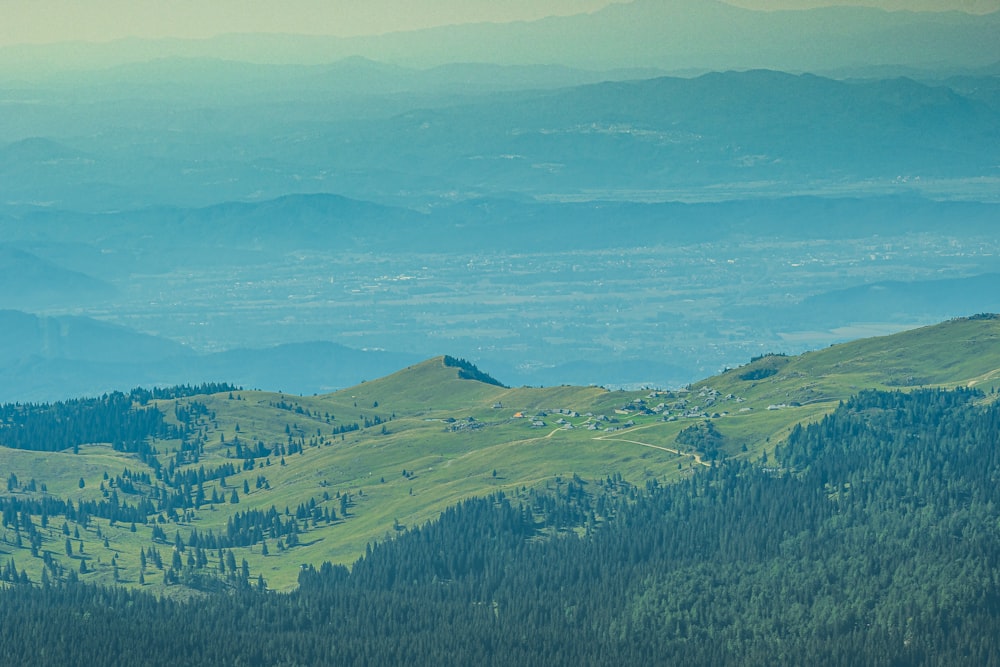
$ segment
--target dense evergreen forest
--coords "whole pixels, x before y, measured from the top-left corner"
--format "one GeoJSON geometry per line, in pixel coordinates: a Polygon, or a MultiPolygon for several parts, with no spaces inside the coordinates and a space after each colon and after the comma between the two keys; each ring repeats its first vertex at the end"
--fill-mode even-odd
{"type": "Polygon", "coordinates": [[[413,664],[546,665],[676,664],[693,665],[1000,665],[1000,407],[973,390],[925,390],[912,393],[863,392],[817,423],[796,429],[763,465],[729,460],[697,472],[679,484],[632,487],[617,479],[564,481],[553,494],[525,492],[466,501],[429,523],[374,546],[349,570],[340,566],[304,567],[293,594],[268,593],[261,581],[186,602],[156,598],[142,592],[91,587],[68,578],[25,583],[12,562],[0,571],[7,583],[0,595],[0,664],[37,665],[331,665],[413,664]]]}
{"type": "Polygon", "coordinates": [[[98,442],[110,442],[116,450],[137,453],[147,462],[153,461],[148,443],[149,437],[172,438],[181,436],[177,429],[165,423],[162,412],[155,409],[135,409],[147,406],[150,400],[179,398],[204,394],[238,390],[234,386],[220,382],[152,389],[136,388],[128,393],[114,392],[97,397],[39,404],[29,403],[8,403],[0,405],[0,442],[6,447],[38,451],[56,451],[72,447],[77,450],[80,445],[98,442]]]}
{"type": "Polygon", "coordinates": [[[483,371],[467,360],[453,357],[445,355],[443,359],[445,366],[451,367],[455,367],[459,369],[459,375],[462,379],[473,380],[500,387],[507,387],[496,379],[483,371]]]}

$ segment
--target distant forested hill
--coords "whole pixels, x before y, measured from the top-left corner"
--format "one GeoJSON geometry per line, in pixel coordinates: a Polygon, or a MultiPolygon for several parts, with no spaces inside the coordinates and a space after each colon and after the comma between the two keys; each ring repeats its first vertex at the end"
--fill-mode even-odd
{"type": "MultiPolygon", "coordinates": [[[[975,390],[923,390],[912,393],[863,391],[818,423],[798,428],[763,466],[741,462],[716,465],[676,485],[632,487],[611,476],[596,483],[565,479],[552,493],[528,492],[470,500],[444,512],[439,521],[406,531],[370,550],[351,570],[327,565],[302,570],[298,591],[272,595],[249,584],[231,595],[209,595],[185,604],[143,594],[46,581],[26,585],[12,562],[0,572],[8,583],[0,598],[0,663],[25,665],[112,664],[332,664],[639,664],[992,665],[1000,661],[1000,530],[994,512],[1000,501],[999,405],[975,390]]],[[[7,531],[16,530],[17,517],[4,515],[7,531]]]]}

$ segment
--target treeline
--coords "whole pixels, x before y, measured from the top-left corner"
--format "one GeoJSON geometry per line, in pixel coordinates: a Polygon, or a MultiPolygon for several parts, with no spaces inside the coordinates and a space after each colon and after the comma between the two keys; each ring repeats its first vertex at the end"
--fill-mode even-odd
{"type": "Polygon", "coordinates": [[[0,496],[0,513],[3,517],[3,525],[14,525],[18,522],[12,518],[18,515],[27,516],[40,516],[42,521],[46,522],[51,518],[60,516],[84,526],[88,524],[91,518],[102,518],[112,522],[133,523],[146,523],[148,517],[156,512],[157,508],[148,498],[142,497],[134,505],[120,500],[116,491],[111,491],[107,498],[98,501],[81,499],[75,503],[71,500],[63,500],[49,496],[34,497],[0,496]]]}
{"type": "Polygon", "coordinates": [[[165,422],[163,414],[155,408],[136,408],[131,397],[119,391],[96,398],[75,399],[48,404],[5,404],[0,407],[0,444],[11,448],[36,451],[58,451],[90,443],[111,443],[116,450],[135,453],[145,457],[152,453],[148,438],[175,438],[175,428],[165,422]]]}
{"type": "Polygon", "coordinates": [[[185,384],[168,387],[156,387],[149,389],[139,387],[132,389],[129,393],[130,398],[141,405],[145,405],[152,400],[169,400],[202,395],[207,395],[228,392],[242,391],[243,387],[238,387],[228,383],[219,383],[208,382],[192,385],[185,384]]]}
{"type": "MultiPolygon", "coordinates": [[[[177,530],[173,544],[181,552],[187,547],[212,550],[251,546],[265,543],[269,539],[281,542],[284,547],[296,546],[299,540],[298,536],[308,528],[298,522],[310,521],[331,523],[336,520],[336,510],[328,506],[319,508],[314,499],[307,503],[300,504],[295,514],[278,512],[273,505],[268,511],[252,510],[236,513],[227,520],[225,531],[220,535],[211,530],[200,532],[195,528],[191,529],[187,539],[183,538],[177,530]]],[[[159,526],[154,526],[152,536],[155,541],[167,542],[166,532],[159,526]]]]}
{"type": "MultiPolygon", "coordinates": [[[[191,396],[238,390],[235,386],[223,382],[149,389],[136,388],[127,393],[113,392],[97,397],[75,399],[50,403],[17,403],[0,405],[0,446],[33,451],[59,451],[93,443],[111,443],[116,450],[139,454],[143,459],[152,464],[156,453],[147,442],[152,438],[164,439],[182,437],[184,432],[166,423],[162,412],[147,405],[153,400],[182,398],[191,396]]],[[[183,424],[207,412],[204,405],[193,401],[188,407],[177,410],[176,416],[183,424]]]]}
{"type": "MultiPolygon", "coordinates": [[[[599,484],[566,479],[550,494],[525,492],[468,500],[444,512],[438,521],[401,531],[398,537],[372,546],[351,570],[330,564],[303,570],[294,594],[267,594],[265,579],[223,564],[227,576],[243,582],[229,593],[181,603],[133,592],[50,582],[44,586],[16,583],[0,594],[0,663],[30,665],[82,664],[127,665],[295,664],[588,665],[653,664],[716,665],[1000,665],[1000,465],[1000,406],[980,404],[978,392],[862,393],[818,423],[796,430],[765,467],[734,460],[715,465],[677,484],[630,487],[611,477],[599,484]],[[554,511],[580,524],[557,530],[550,516],[554,511]]],[[[9,576],[22,580],[12,564],[9,576]]]]}
{"type": "Polygon", "coordinates": [[[472,363],[462,358],[457,358],[446,355],[444,357],[444,365],[448,367],[455,367],[459,369],[458,373],[460,378],[474,380],[504,388],[508,387],[488,374],[482,371],[472,363]]]}

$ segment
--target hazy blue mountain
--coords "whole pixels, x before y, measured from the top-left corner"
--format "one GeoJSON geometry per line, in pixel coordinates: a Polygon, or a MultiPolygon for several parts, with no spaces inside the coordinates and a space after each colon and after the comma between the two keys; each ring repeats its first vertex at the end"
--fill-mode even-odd
{"type": "Polygon", "coordinates": [[[186,354],[188,350],[178,343],[91,318],[80,316],[45,317],[14,310],[0,310],[0,363],[12,363],[30,357],[100,362],[129,363],[149,363],[186,354]]]}
{"type": "Polygon", "coordinates": [[[172,221],[168,216],[166,224],[183,236],[203,239],[207,244],[257,248],[265,246],[271,249],[299,249],[320,245],[339,246],[347,248],[369,244],[419,226],[425,216],[406,209],[382,205],[328,194],[291,195],[258,203],[227,203],[191,211],[180,211],[172,221]]]}
{"type": "Polygon", "coordinates": [[[443,351],[485,362],[516,384],[685,384],[710,369],[741,362],[799,331],[831,331],[847,323],[911,324],[1000,309],[995,230],[999,204],[892,197],[844,198],[807,197],[699,203],[541,202],[495,199],[470,200],[420,213],[325,194],[199,208],[74,215],[50,210],[7,220],[0,233],[31,246],[34,264],[72,266],[75,271],[98,276],[118,289],[93,306],[103,318],[228,352],[204,356],[174,342],[93,320],[6,312],[0,326],[0,373],[14,400],[99,392],[135,385],[219,381],[311,394],[344,386],[443,351]],[[332,344],[278,346],[282,341],[349,340],[403,354],[350,351],[332,344]]]}
{"type": "Polygon", "coordinates": [[[129,389],[135,386],[168,385],[207,381],[224,381],[243,386],[305,394],[326,392],[382,376],[423,358],[415,355],[359,350],[329,342],[296,343],[255,349],[237,349],[213,354],[199,354],[176,342],[86,317],[42,317],[18,311],[0,310],[0,402],[43,401],[129,389]]]}
{"type": "Polygon", "coordinates": [[[643,203],[623,201],[536,202],[487,198],[466,201],[437,209],[425,220],[426,229],[444,228],[448,238],[439,247],[468,251],[488,247],[495,251],[515,252],[529,248],[544,252],[546,248],[586,250],[726,242],[758,238],[794,240],[840,240],[878,235],[894,236],[924,232],[939,232],[943,223],[961,225],[961,236],[993,235],[1000,208],[997,204],[956,201],[935,201],[913,196],[882,196],[833,198],[804,196],[709,202],[677,202],[643,203]]]}
{"type": "Polygon", "coordinates": [[[745,10],[710,0],[641,0],[613,5],[589,15],[550,18],[521,24],[458,26],[358,40],[348,46],[355,52],[390,60],[434,63],[450,54],[451,59],[507,63],[546,62],[588,67],[654,66],[669,69],[700,67],[714,69],[762,67],[789,70],[814,70],[856,64],[985,64],[997,60],[1000,53],[995,37],[1000,21],[998,14],[978,16],[955,13],[888,12],[860,7],[766,12],[745,10]]]}
{"type": "Polygon", "coordinates": [[[189,355],[189,350],[174,342],[90,318],[69,316],[42,317],[18,311],[2,310],[0,314],[0,402],[44,401],[83,395],[96,395],[118,389],[128,389],[139,384],[151,382],[150,370],[159,366],[175,367],[177,362],[167,362],[189,355]]]}
{"type": "Polygon", "coordinates": [[[745,181],[803,182],[818,179],[857,180],[889,175],[954,177],[989,172],[1000,154],[1000,116],[990,107],[961,96],[946,87],[930,87],[906,79],[848,84],[813,76],[796,76],[768,71],[714,73],[693,79],[664,78],[631,82],[611,82],[545,94],[524,94],[474,105],[414,112],[389,123],[374,123],[362,133],[365,152],[350,150],[344,155],[355,166],[379,167],[404,173],[418,169],[465,190],[521,191],[537,194],[650,189],[745,181]]]}
{"type": "MultiPolygon", "coordinates": [[[[340,386],[443,352],[487,363],[515,383],[682,384],[771,349],[828,343],[844,317],[888,327],[995,309],[998,247],[996,165],[1000,163],[1000,98],[990,64],[861,61],[879,77],[845,80],[757,69],[665,78],[641,58],[607,74],[576,67],[453,63],[417,70],[419,49],[405,66],[355,57],[335,63],[259,67],[195,49],[186,56],[59,75],[0,85],[4,122],[0,128],[0,306],[39,313],[10,317],[2,378],[22,398],[96,392],[136,385],[220,380],[307,394],[340,386]],[[313,340],[391,350],[394,354],[351,351],[313,340]],[[61,317],[83,312],[101,321],[61,317]],[[904,70],[918,78],[884,77],[904,70]]],[[[989,26],[996,18],[850,11],[757,14],[705,2],[690,11],[707,25],[723,16],[772,21],[823,19],[830,29],[865,15],[878,25],[956,28],[973,19],[989,26]]],[[[577,40],[596,15],[509,26],[462,27],[384,40],[517,33],[543,39],[545,30],[563,30],[558,40],[577,40]]],[[[636,45],[652,21],[668,48],[680,48],[686,35],[668,39],[679,26],[655,23],[671,3],[638,3],[602,12],[604,24],[637,16],[636,45]]],[[[263,43],[232,36],[198,46],[263,43]]]]}
{"type": "Polygon", "coordinates": [[[344,252],[366,252],[374,249],[428,247],[442,236],[426,223],[428,216],[411,210],[325,194],[287,196],[261,202],[230,202],[199,208],[151,207],[137,210],[91,214],[46,210],[24,213],[16,217],[0,218],[0,231],[7,239],[26,241],[36,253],[56,262],[110,279],[125,280],[131,273],[168,272],[180,267],[252,266],[277,259],[286,253],[319,248],[344,252]]]}
{"type": "Polygon", "coordinates": [[[243,104],[250,100],[258,100],[265,89],[272,104],[289,99],[318,102],[335,102],[325,111],[334,117],[340,117],[368,101],[367,114],[390,115],[406,103],[411,105],[435,98],[457,100],[498,91],[559,88],[615,80],[650,78],[667,74],[663,69],[649,67],[605,69],[587,69],[545,64],[514,65],[468,62],[451,62],[427,68],[385,63],[359,56],[351,56],[329,63],[308,65],[294,64],[260,64],[209,57],[173,56],[98,69],[50,74],[33,80],[30,87],[71,89],[82,100],[130,100],[138,96],[175,103],[181,99],[222,106],[243,104]],[[379,98],[378,106],[369,104],[372,98],[379,98]]]}
{"type": "Polygon", "coordinates": [[[111,285],[80,272],[69,270],[28,252],[0,243],[0,308],[35,309],[57,306],[79,306],[111,297],[115,291],[111,285]]]}
{"type": "Polygon", "coordinates": [[[267,348],[233,350],[204,356],[197,361],[197,368],[190,368],[188,372],[207,377],[218,377],[241,386],[303,394],[322,393],[354,385],[366,380],[378,378],[421,360],[420,356],[379,350],[359,350],[329,342],[307,342],[286,344],[267,348]]]}
{"type": "Polygon", "coordinates": [[[19,170],[39,164],[80,160],[85,160],[86,156],[79,151],[44,137],[29,137],[0,146],[0,169],[7,171],[19,170]]]}
{"type": "MultiPolygon", "coordinates": [[[[247,259],[248,253],[268,255],[317,247],[357,250],[392,239],[395,234],[413,235],[426,216],[409,210],[327,194],[287,195],[262,202],[227,202],[207,207],[191,208],[160,207],[88,217],[95,227],[97,242],[111,247],[170,254],[174,251],[210,256],[217,263],[241,263],[247,259]]],[[[50,218],[57,228],[61,226],[59,216],[50,218]]]]}
{"type": "MultiPolygon", "coordinates": [[[[63,197],[56,193],[55,184],[61,190],[87,180],[86,173],[95,166],[95,159],[84,152],[49,138],[38,136],[30,136],[7,143],[3,143],[4,136],[0,136],[0,191],[7,206],[49,206],[60,201],[63,197]]],[[[16,119],[21,113],[5,113],[5,118],[16,119]]],[[[13,106],[19,111],[30,110],[30,105],[20,108],[13,106]]],[[[56,116],[63,115],[64,111],[54,113],[56,116]]],[[[59,120],[53,119],[57,125],[59,120]]]]}
{"type": "Polygon", "coordinates": [[[1000,13],[971,15],[955,12],[888,12],[854,6],[794,11],[749,11],[711,0],[637,0],[631,3],[615,4],[595,13],[506,24],[471,24],[347,39],[277,35],[228,35],[206,40],[123,40],[107,44],[75,44],[9,47],[0,51],[0,62],[18,63],[21,72],[53,69],[53,63],[72,63],[77,68],[98,67],[170,56],[212,57],[246,61],[318,64],[353,56],[424,67],[457,62],[483,62],[501,64],[556,64],[581,68],[653,67],[672,70],[695,68],[716,69],[761,67],[801,71],[860,65],[897,64],[940,67],[982,65],[1000,60],[1000,13]]]}
{"type": "MultiPolygon", "coordinates": [[[[797,239],[842,239],[877,234],[893,235],[939,230],[943,220],[961,224],[962,235],[992,234],[999,205],[980,202],[936,201],[914,196],[850,197],[791,197],[692,203],[676,202],[646,203],[622,201],[551,202],[481,197],[435,207],[426,213],[326,194],[288,195],[264,202],[232,202],[200,208],[155,208],[99,214],[44,211],[4,220],[0,217],[0,230],[10,241],[29,241],[66,263],[84,245],[103,249],[103,253],[76,260],[95,270],[112,271],[111,265],[119,263],[125,271],[169,267],[175,263],[194,264],[206,260],[221,265],[274,260],[292,251],[313,250],[399,253],[422,252],[515,252],[529,247],[579,249],[686,243],[757,236],[797,239]]],[[[9,256],[33,257],[9,248],[9,256]]],[[[50,265],[34,257],[39,266],[50,265]]]]}
{"type": "Polygon", "coordinates": [[[101,211],[171,206],[189,208],[231,201],[264,201],[295,193],[325,192],[419,209],[468,198],[641,199],[773,197],[810,192],[876,192],[904,188],[920,192],[947,178],[944,196],[986,193],[1000,156],[1000,109],[995,88],[961,79],[961,89],[901,79],[850,82],[770,71],[711,73],[691,79],[665,77],[525,91],[482,92],[457,99],[450,93],[422,98],[386,95],[337,113],[337,90],[302,92],[303,98],[260,87],[252,98],[224,97],[211,105],[181,96],[169,103],[155,98],[98,102],[79,109],[53,99],[11,118],[11,126],[47,139],[7,144],[7,153],[70,154],[86,158],[1,159],[0,197],[6,202],[36,202],[62,209],[101,211]],[[387,113],[376,101],[384,99],[399,113],[387,113]]]}
{"type": "Polygon", "coordinates": [[[997,64],[995,73],[989,76],[976,76],[968,75],[951,77],[941,82],[960,94],[978,102],[984,103],[995,111],[1000,110],[1000,63],[997,64]]]}
{"type": "Polygon", "coordinates": [[[955,317],[957,313],[992,312],[1000,311],[1000,273],[989,273],[967,277],[927,280],[901,281],[880,281],[833,290],[809,296],[793,306],[750,309],[734,308],[730,315],[743,319],[754,319],[760,322],[777,322],[794,323],[798,329],[832,329],[860,322],[889,322],[893,321],[922,323],[955,317]]]}

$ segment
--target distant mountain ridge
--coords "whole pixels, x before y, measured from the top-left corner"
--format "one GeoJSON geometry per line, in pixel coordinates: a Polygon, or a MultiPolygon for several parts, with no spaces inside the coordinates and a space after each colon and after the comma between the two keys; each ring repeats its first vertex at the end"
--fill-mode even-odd
{"type": "Polygon", "coordinates": [[[427,67],[453,62],[481,62],[507,64],[556,64],[582,68],[655,67],[676,70],[690,68],[714,69],[763,67],[802,71],[865,65],[983,66],[1000,60],[1000,46],[995,38],[1000,32],[1000,12],[978,16],[956,12],[891,12],[861,7],[837,7],[789,11],[753,11],[710,0],[637,0],[630,3],[616,3],[594,13],[502,24],[466,24],[370,37],[338,38],[315,36],[253,35],[227,35],[207,40],[123,40],[102,45],[17,46],[0,49],[0,60],[38,67],[54,57],[78,66],[99,66],[176,55],[277,62],[321,63],[354,56],[427,67]],[[59,58],[62,53],[74,53],[76,59],[59,58]]]}
{"type": "MultiPolygon", "coordinates": [[[[341,286],[337,268],[322,269],[325,259],[341,254],[348,270],[355,257],[396,257],[397,266],[428,267],[441,252],[473,257],[536,255],[544,271],[546,247],[581,257],[642,245],[652,249],[721,242],[731,246],[754,238],[781,238],[790,243],[850,243],[852,239],[898,239],[908,235],[940,233],[941,221],[960,221],[963,239],[992,238],[1000,204],[927,200],[917,197],[830,198],[808,197],[704,203],[577,202],[564,204],[484,198],[438,207],[426,213],[318,194],[190,209],[158,208],[93,215],[43,211],[0,219],[0,233],[18,244],[7,246],[12,280],[27,287],[2,295],[0,307],[50,314],[72,312],[76,290],[91,283],[80,277],[97,273],[104,288],[118,287],[122,292],[93,293],[95,307],[118,313],[117,322],[156,331],[179,340],[198,340],[186,322],[211,321],[211,300],[152,307],[123,292],[137,286],[136,274],[143,276],[158,304],[165,284],[210,266],[199,285],[181,292],[203,300],[207,291],[232,290],[252,267],[276,267],[292,279],[321,272],[323,284],[337,287],[236,290],[229,302],[251,297],[280,314],[315,321],[317,308],[341,298],[365,318],[374,306],[359,282],[351,293],[352,278],[341,286]],[[33,266],[43,267],[46,281],[14,268],[30,247],[33,266]],[[287,299],[290,289],[307,298],[301,309],[287,299]],[[49,283],[54,301],[40,301],[38,288],[49,283]],[[122,300],[142,325],[120,311],[122,300]]],[[[97,320],[73,320],[20,313],[20,324],[6,323],[7,332],[20,331],[0,354],[6,400],[54,398],[145,384],[220,381],[309,393],[345,386],[441,350],[440,339],[426,338],[409,348],[401,339],[345,338],[335,321],[294,331],[294,341],[360,341],[389,351],[377,353],[331,347],[311,350],[303,343],[267,348],[249,338],[214,345],[230,351],[208,357],[161,339],[162,347],[126,328],[103,333],[97,320]],[[41,355],[40,330],[66,334],[50,340],[49,356],[41,355]]],[[[996,273],[988,258],[953,270],[948,279],[873,280],[861,274],[811,286],[794,301],[734,301],[715,311],[728,321],[781,335],[831,342],[859,335],[853,330],[831,331],[846,324],[912,326],[969,312],[999,309],[996,273]]],[[[479,348],[452,342],[455,352],[497,371],[499,379],[518,385],[605,384],[616,386],[681,386],[742,357],[728,357],[713,366],[693,368],[690,356],[644,358],[639,349],[622,349],[619,354],[591,355],[569,346],[555,353],[479,348]]],[[[400,302],[453,298],[447,290],[434,295],[433,274],[404,269],[421,279],[383,282],[400,302]]],[[[667,331],[687,326],[682,312],[650,301],[643,325],[667,331]]],[[[602,277],[599,267],[588,271],[583,261],[576,272],[558,276],[581,291],[602,277]]],[[[265,314],[255,329],[273,346],[283,334],[265,314]]],[[[502,274],[490,274],[496,285],[481,294],[518,293],[517,285],[502,274]]],[[[458,303],[442,318],[467,315],[469,307],[458,303]]],[[[424,336],[428,325],[419,322],[411,337],[424,336]]],[[[230,318],[235,325],[250,328],[246,318],[230,318]]],[[[216,324],[215,341],[230,335],[216,324]]],[[[974,244],[956,252],[979,252],[974,244]]]]}
{"type": "Polygon", "coordinates": [[[5,244],[0,244],[0,308],[17,308],[36,309],[42,307],[80,305],[97,302],[113,295],[116,290],[110,284],[80,272],[67,269],[33,254],[5,244]]]}
{"type": "Polygon", "coordinates": [[[327,392],[387,373],[416,360],[413,355],[380,351],[357,350],[331,342],[292,343],[257,349],[237,349],[215,353],[201,354],[177,342],[86,317],[46,317],[18,311],[0,310],[0,402],[49,401],[78,396],[92,396],[142,385],[159,386],[218,381],[220,377],[241,386],[281,389],[295,393],[327,392]]]}
{"type": "Polygon", "coordinates": [[[834,329],[847,323],[870,322],[904,319],[915,322],[940,320],[943,313],[956,310],[970,312],[978,308],[993,311],[1000,311],[1000,273],[986,273],[968,277],[915,281],[882,281],[824,292],[808,297],[793,306],[779,307],[762,307],[734,309],[730,316],[737,318],[757,318],[761,321],[795,321],[800,328],[834,329]]]}
{"type": "MultiPolygon", "coordinates": [[[[516,90],[470,86],[469,93],[385,93],[412,69],[354,59],[341,65],[282,68],[199,60],[129,66],[115,71],[3,89],[0,99],[7,109],[0,152],[0,239],[21,254],[0,269],[12,268],[0,306],[52,316],[85,313],[213,350],[256,347],[293,341],[332,340],[427,356],[445,349],[503,370],[515,382],[536,385],[572,382],[678,386],[757,352],[756,341],[793,340],[793,352],[853,335],[803,328],[806,319],[766,319],[773,305],[794,305],[823,292],[894,280],[962,279],[995,273],[1000,113],[996,84],[989,76],[849,81],[763,69],[516,90]],[[355,108],[339,86],[368,76],[377,94],[355,108]],[[108,298],[78,289],[95,281],[120,290],[108,298]],[[176,83],[204,65],[191,91],[176,83]],[[899,237],[883,252],[885,233],[899,237]],[[751,312],[722,323],[742,306],[751,312]]],[[[989,308],[988,283],[948,284],[938,295],[972,287],[959,299],[940,298],[941,308],[874,324],[882,331],[989,308]]],[[[421,74],[442,77],[442,88],[528,69],[464,63],[421,74]]],[[[848,315],[882,311],[864,292],[841,293],[848,315]]],[[[102,375],[78,364],[76,378],[102,375]]],[[[536,81],[562,76],[543,67],[536,81]]],[[[309,380],[308,389],[337,386],[309,380]]],[[[18,377],[43,378],[42,368],[18,377]]]]}
{"type": "MultiPolygon", "coordinates": [[[[522,249],[525,236],[546,244],[566,238],[567,226],[575,233],[574,247],[629,245],[636,234],[649,244],[672,241],[695,242],[727,235],[779,234],[798,239],[847,238],[875,228],[884,234],[936,230],[944,217],[960,219],[966,232],[989,234],[1000,205],[986,202],[936,201],[917,196],[825,197],[817,196],[741,199],[717,202],[637,202],[606,200],[556,202],[480,197],[438,206],[426,213],[323,193],[287,196],[259,202],[231,202],[200,208],[157,207],[97,214],[41,210],[0,221],[0,228],[10,240],[42,245],[59,241],[130,250],[211,249],[258,250],[274,253],[310,248],[425,250],[444,249],[468,251],[488,243],[493,249],[522,249]],[[599,233],[611,221],[620,233],[606,236],[599,233]],[[153,235],[159,230],[170,232],[161,236],[153,235]]],[[[31,254],[8,247],[9,256],[29,258],[31,254]]]]}
{"type": "MultiPolygon", "coordinates": [[[[201,98],[180,97],[176,113],[162,113],[157,95],[125,114],[144,128],[142,143],[129,134],[130,149],[58,137],[62,126],[40,127],[25,116],[26,131],[51,133],[49,139],[37,138],[0,146],[0,194],[7,203],[93,211],[210,207],[217,204],[220,218],[237,209],[226,201],[268,201],[317,191],[422,210],[476,197],[613,199],[697,195],[733,198],[748,190],[767,196],[881,187],[919,191],[938,179],[985,190],[1000,158],[1000,99],[993,79],[954,79],[954,87],[902,78],[847,81],[767,70],[714,72],[693,78],[670,77],[591,83],[560,88],[488,91],[465,95],[375,97],[345,116],[318,125],[287,110],[301,103],[314,115],[341,104],[341,93],[319,87],[259,89],[254,97],[237,96],[212,106],[221,126],[233,125],[239,129],[218,131],[212,161],[188,142],[205,140],[201,98]],[[233,142],[244,144],[252,159],[229,154],[233,142]],[[47,156],[78,153],[87,159],[51,159],[47,156]],[[276,136],[275,141],[250,140],[248,136],[276,136]],[[163,147],[147,153],[146,140],[163,147]]],[[[346,215],[400,219],[399,212],[349,209],[357,203],[339,202],[346,215]]],[[[95,105],[123,106],[108,100],[95,105]]]]}

